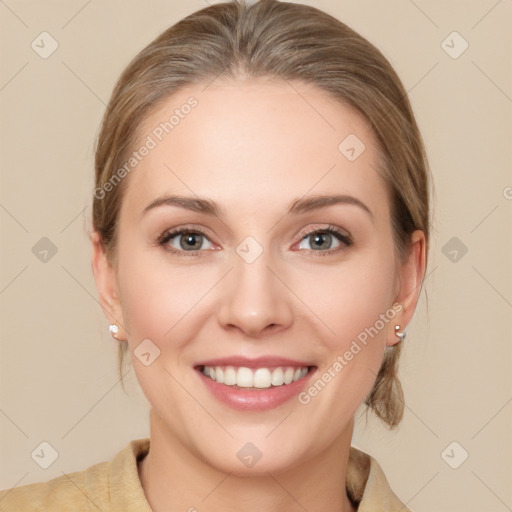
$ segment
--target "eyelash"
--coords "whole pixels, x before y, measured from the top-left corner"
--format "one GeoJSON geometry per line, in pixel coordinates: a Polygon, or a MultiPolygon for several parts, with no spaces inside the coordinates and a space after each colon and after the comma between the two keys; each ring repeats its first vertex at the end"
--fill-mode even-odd
{"type": "MultiPolygon", "coordinates": [[[[179,235],[186,234],[197,234],[208,238],[205,232],[195,228],[193,229],[185,227],[163,233],[157,241],[158,245],[164,247],[164,249],[174,254],[182,256],[195,256],[204,251],[200,250],[194,251],[186,251],[178,250],[166,245],[170,240],[179,235]]],[[[321,233],[326,233],[332,235],[345,245],[345,249],[353,244],[352,239],[334,226],[330,225],[326,228],[316,229],[305,234],[300,241],[305,239],[314,234],[321,233]]],[[[313,253],[316,253],[315,256],[326,256],[339,251],[343,250],[343,248],[339,248],[332,250],[320,251],[308,250],[313,253]]]]}

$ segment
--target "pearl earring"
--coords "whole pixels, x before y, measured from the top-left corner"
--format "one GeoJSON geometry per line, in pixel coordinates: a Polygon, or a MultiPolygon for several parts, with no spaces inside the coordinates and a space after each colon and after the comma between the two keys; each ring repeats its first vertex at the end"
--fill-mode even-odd
{"type": "Polygon", "coordinates": [[[111,334],[115,339],[116,337],[116,336],[119,331],[119,326],[115,324],[110,324],[109,326],[109,330],[111,334]]]}
{"type": "Polygon", "coordinates": [[[396,336],[400,338],[400,341],[403,341],[405,338],[407,333],[405,328],[402,332],[399,332],[400,328],[400,326],[399,325],[395,325],[395,332],[396,336]]]}

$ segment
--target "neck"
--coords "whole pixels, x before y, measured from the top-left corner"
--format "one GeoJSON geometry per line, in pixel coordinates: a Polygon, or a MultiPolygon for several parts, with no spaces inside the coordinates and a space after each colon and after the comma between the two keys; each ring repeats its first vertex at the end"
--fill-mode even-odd
{"type": "Polygon", "coordinates": [[[243,508],[244,512],[275,512],[285,510],[316,512],[356,512],[348,498],[345,487],[351,438],[353,430],[353,421],[336,441],[319,453],[290,470],[249,477],[223,473],[207,464],[188,449],[162,425],[161,420],[150,410],[150,451],[139,463],[139,477],[147,499],[153,512],[196,512],[206,506],[210,512],[223,512],[243,508]]]}

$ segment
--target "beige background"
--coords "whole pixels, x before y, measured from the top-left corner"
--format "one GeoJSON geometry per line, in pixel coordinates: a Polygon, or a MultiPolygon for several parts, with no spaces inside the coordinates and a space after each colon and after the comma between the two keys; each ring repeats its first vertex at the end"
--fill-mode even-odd
{"type": "MultiPolygon", "coordinates": [[[[428,149],[436,185],[435,226],[427,280],[428,310],[424,295],[408,337],[401,373],[407,403],[404,422],[398,432],[388,432],[376,419],[358,420],[354,443],[379,460],[394,491],[416,512],[512,510],[512,381],[511,372],[512,244],[511,215],[512,211],[511,138],[512,111],[511,40],[512,2],[508,0],[455,1],[413,0],[304,1],[338,17],[379,47],[396,68],[409,94],[428,149]],[[455,60],[440,45],[455,30],[470,44],[467,50],[455,60]],[[447,242],[455,236],[468,252],[454,262],[447,242]],[[455,470],[445,462],[460,462],[464,449],[470,457],[455,470]],[[460,444],[445,457],[441,454],[453,440],[460,444]]],[[[131,439],[148,436],[148,407],[131,368],[126,377],[128,395],[124,394],[117,380],[116,347],[98,303],[90,266],[90,247],[83,228],[90,215],[93,146],[101,117],[115,81],[128,60],[170,24],[207,4],[202,1],[5,1],[0,3],[1,65],[0,69],[1,147],[0,219],[2,242],[0,277],[1,330],[0,461],[0,489],[49,479],[111,458],[131,439]],[[60,46],[51,56],[43,60],[30,46],[42,31],[50,33],[60,46]],[[41,469],[30,455],[45,440],[60,454],[48,469],[41,469]],[[47,237],[56,245],[57,253],[42,263],[31,250],[42,237],[47,237]]]]}

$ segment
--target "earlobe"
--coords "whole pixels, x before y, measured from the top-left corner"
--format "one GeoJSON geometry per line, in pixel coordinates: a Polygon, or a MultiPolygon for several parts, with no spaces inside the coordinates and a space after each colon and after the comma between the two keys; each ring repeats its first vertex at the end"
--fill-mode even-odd
{"type": "MultiPolygon", "coordinates": [[[[407,256],[398,268],[399,285],[399,289],[395,298],[395,302],[399,303],[402,308],[400,314],[396,316],[396,321],[394,325],[399,325],[398,332],[404,332],[409,324],[411,320],[417,305],[426,267],[426,242],[424,232],[420,230],[417,230],[412,233],[410,247],[407,256]]],[[[395,328],[392,328],[390,334],[387,345],[391,346],[401,341],[402,337],[396,335],[395,328]]]]}
{"type": "Polygon", "coordinates": [[[117,290],[117,278],[115,269],[107,257],[105,251],[103,243],[98,232],[94,232],[91,237],[92,249],[91,265],[93,274],[98,292],[101,306],[110,324],[119,326],[115,333],[110,329],[111,334],[118,340],[121,341],[126,339],[126,333],[120,300],[117,290]]]}

